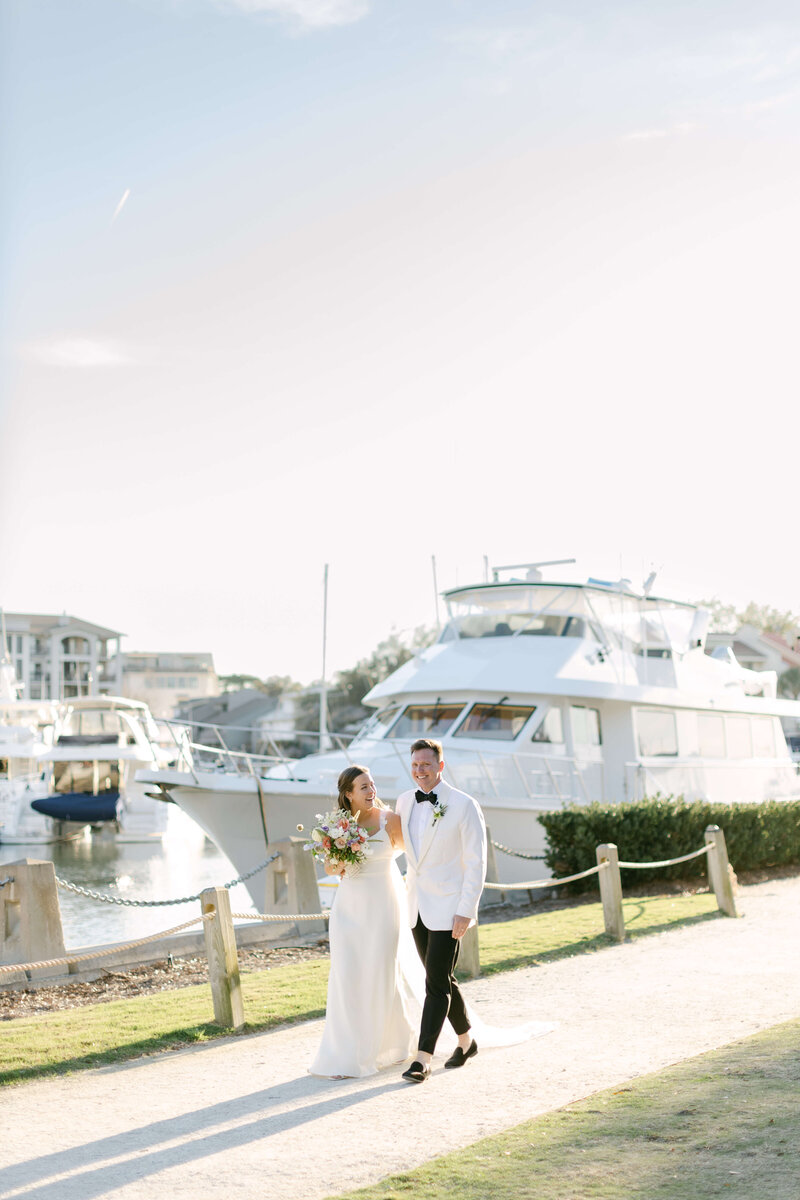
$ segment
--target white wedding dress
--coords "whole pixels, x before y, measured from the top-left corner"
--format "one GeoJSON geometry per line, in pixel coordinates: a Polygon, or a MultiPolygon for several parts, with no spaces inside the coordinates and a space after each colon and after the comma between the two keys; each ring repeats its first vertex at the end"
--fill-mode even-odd
{"type": "MultiPolygon", "coordinates": [[[[329,923],[330,965],[325,1025],[321,1044],[308,1072],[323,1077],[362,1077],[372,1075],[384,1067],[406,1061],[416,1052],[421,1011],[425,995],[425,973],[410,932],[405,885],[395,861],[401,852],[394,849],[385,827],[386,811],[381,812],[378,832],[369,839],[372,852],[357,874],[347,875],[337,887],[329,923]]],[[[551,1031],[556,1026],[550,1022],[532,1022],[506,1029],[486,1025],[468,1004],[467,1011],[475,1041],[483,1048],[510,1046],[551,1031]]],[[[436,1055],[449,1054],[457,1043],[454,1032],[447,1021],[437,1044],[436,1055]]]]}
{"type": "MultiPolygon", "coordinates": [[[[418,1008],[414,1003],[412,986],[407,976],[411,955],[399,952],[401,939],[413,943],[408,926],[404,883],[394,860],[399,852],[394,850],[385,827],[386,812],[381,811],[379,830],[370,840],[371,853],[356,874],[344,876],[336,891],[329,924],[330,966],[325,1026],[321,1044],[309,1070],[313,1075],[361,1077],[371,1075],[387,1065],[405,1061],[416,1049],[418,1008]]],[[[417,960],[418,974],[422,973],[421,963],[417,960]]]]}

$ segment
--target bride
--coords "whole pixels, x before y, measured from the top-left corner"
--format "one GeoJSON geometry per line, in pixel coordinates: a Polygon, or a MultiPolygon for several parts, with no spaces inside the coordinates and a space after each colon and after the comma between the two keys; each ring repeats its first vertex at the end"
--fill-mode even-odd
{"type": "Polygon", "coordinates": [[[341,874],[329,924],[330,964],[325,1025],[321,1044],[309,1070],[312,1074],[336,1078],[369,1076],[384,1067],[407,1060],[416,1047],[416,1017],[413,993],[419,989],[421,970],[407,923],[404,884],[395,860],[403,849],[400,818],[378,801],[375,785],[367,767],[352,764],[339,775],[338,807],[358,816],[358,822],[370,836],[371,854],[356,872],[349,872],[343,867],[326,865],[327,874],[341,874]]]}

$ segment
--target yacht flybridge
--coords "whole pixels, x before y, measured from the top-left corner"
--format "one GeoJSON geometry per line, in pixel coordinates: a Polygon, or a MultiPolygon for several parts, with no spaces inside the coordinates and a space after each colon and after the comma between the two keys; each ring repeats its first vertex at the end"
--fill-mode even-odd
{"type": "MultiPolygon", "coordinates": [[[[437,641],[376,686],[364,700],[376,713],[348,745],[293,761],[215,751],[193,743],[173,769],[138,773],[191,816],[244,873],[263,861],[265,841],[290,836],[333,802],[339,771],[351,761],[369,766],[382,798],[391,804],[410,785],[409,747],[418,736],[436,737],[444,746],[447,779],[479,799],[495,840],[528,854],[542,854],[545,838],[536,813],[571,803],[633,799],[658,792],[727,802],[800,797],[800,782],[786,744],[780,717],[799,717],[800,703],[776,698],[776,673],[744,670],[732,657],[718,658],[704,653],[708,614],[694,605],[633,592],[629,584],[590,580],[584,584],[545,582],[535,565],[521,578],[499,579],[445,591],[448,619],[437,641]]],[[[536,876],[537,864],[501,856],[500,875],[508,883],[536,876]]],[[[263,901],[258,875],[250,890],[257,905],[263,901]]]]}

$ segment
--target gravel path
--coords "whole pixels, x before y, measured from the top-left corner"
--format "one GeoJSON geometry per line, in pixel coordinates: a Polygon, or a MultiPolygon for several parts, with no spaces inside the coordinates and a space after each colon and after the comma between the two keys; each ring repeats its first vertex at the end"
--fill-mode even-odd
{"type": "Polygon", "coordinates": [[[799,878],[768,881],[742,890],[737,898],[743,918],[700,923],[600,951],[467,984],[469,999],[487,1021],[503,1026],[527,1020],[558,1021],[556,1031],[520,1046],[482,1052],[461,1071],[437,1071],[423,1087],[401,1083],[397,1068],[365,1080],[326,1081],[305,1074],[321,1031],[320,1021],[5,1090],[0,1101],[2,1118],[0,1195],[18,1200],[85,1200],[110,1195],[121,1200],[149,1200],[156,1193],[196,1200],[317,1199],[373,1182],[584,1096],[730,1042],[800,1014],[799,878]]]}

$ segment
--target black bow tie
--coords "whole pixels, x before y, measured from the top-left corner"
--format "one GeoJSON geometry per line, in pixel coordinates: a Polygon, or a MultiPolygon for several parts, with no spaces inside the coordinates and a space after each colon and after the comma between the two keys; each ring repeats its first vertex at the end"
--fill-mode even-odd
{"type": "Polygon", "coordinates": [[[437,802],[437,796],[435,792],[428,793],[418,790],[415,793],[417,803],[420,803],[428,801],[435,806],[437,802]]]}

